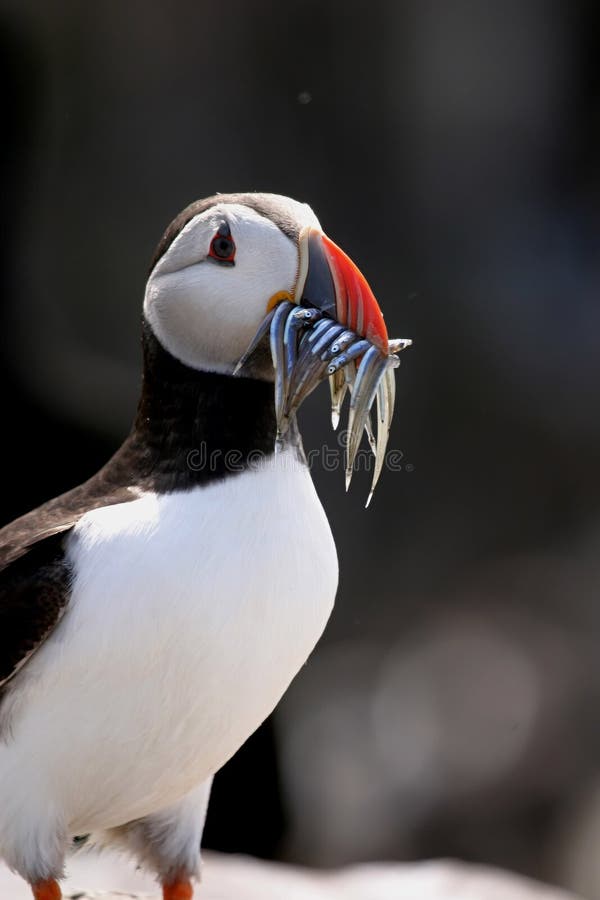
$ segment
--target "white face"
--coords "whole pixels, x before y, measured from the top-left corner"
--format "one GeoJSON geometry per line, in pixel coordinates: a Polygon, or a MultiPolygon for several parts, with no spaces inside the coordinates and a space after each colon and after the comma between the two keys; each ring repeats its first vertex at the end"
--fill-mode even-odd
{"type": "MultiPolygon", "coordinates": [[[[284,234],[275,223],[248,207],[240,204],[219,203],[194,218],[185,226],[153,269],[147,283],[144,304],[145,315],[159,341],[170,354],[194,369],[231,373],[265,317],[270,299],[280,291],[293,292],[298,271],[298,249],[296,243],[284,234]],[[211,244],[223,222],[227,223],[235,248],[234,265],[219,261],[210,255],[211,244]]],[[[309,206],[285,198],[286,210],[300,228],[306,225],[319,228],[319,223],[309,206]]]]}

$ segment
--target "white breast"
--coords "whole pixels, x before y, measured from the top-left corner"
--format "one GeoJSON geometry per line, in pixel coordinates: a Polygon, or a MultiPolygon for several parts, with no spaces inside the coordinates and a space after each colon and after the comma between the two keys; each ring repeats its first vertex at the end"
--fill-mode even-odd
{"type": "Polygon", "coordinates": [[[12,724],[14,740],[0,750],[0,791],[4,797],[3,773],[13,772],[21,784],[29,778],[63,811],[69,831],[79,832],[113,826],[169,804],[221,766],[271,711],[319,638],[330,613],[337,584],[337,560],[330,529],[307,471],[289,450],[262,463],[260,468],[194,491],[164,495],[147,494],[135,501],[90,512],[77,525],[67,548],[76,573],[70,607],[60,627],[30,662],[12,724]]]}

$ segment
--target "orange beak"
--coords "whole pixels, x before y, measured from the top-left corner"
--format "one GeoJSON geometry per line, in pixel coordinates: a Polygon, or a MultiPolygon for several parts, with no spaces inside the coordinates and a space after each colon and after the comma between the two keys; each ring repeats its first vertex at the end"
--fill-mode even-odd
{"type": "Polygon", "coordinates": [[[299,242],[300,263],[295,292],[295,302],[302,306],[315,307],[376,346],[387,356],[389,352],[387,329],[379,306],[365,278],[354,262],[331,240],[316,228],[304,228],[300,235],[299,242]]]}

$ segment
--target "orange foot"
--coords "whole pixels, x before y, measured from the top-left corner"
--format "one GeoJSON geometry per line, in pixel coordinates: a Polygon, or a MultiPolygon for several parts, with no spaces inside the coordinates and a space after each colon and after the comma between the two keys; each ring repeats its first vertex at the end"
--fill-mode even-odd
{"type": "Polygon", "coordinates": [[[35,900],[61,900],[62,896],[61,890],[58,883],[54,879],[50,879],[33,884],[32,889],[35,900]]]}
{"type": "Polygon", "coordinates": [[[193,894],[193,888],[190,880],[178,881],[167,885],[163,885],[163,900],[192,900],[193,894]]]}

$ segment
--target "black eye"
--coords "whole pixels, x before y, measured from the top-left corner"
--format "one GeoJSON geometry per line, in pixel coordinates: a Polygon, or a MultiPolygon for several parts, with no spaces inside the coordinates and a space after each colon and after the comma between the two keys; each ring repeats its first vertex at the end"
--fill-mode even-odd
{"type": "Polygon", "coordinates": [[[228,223],[223,222],[219,227],[211,242],[209,250],[209,256],[221,263],[233,265],[235,256],[236,247],[232,237],[228,223]]]}

